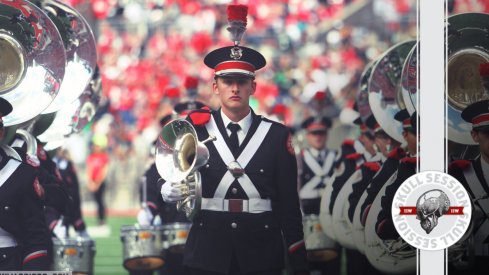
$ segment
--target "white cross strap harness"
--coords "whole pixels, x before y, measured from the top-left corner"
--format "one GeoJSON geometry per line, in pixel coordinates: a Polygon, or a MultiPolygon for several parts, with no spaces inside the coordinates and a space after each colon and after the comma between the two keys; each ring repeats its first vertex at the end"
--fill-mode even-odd
{"type": "MultiPolygon", "coordinates": [[[[1,170],[0,177],[0,187],[2,186],[15,171],[19,166],[21,162],[14,160],[10,159],[7,163],[1,170]]],[[[15,239],[12,234],[11,234],[0,227],[0,248],[10,247],[14,247],[18,245],[15,239]]]]}
{"type": "MultiPolygon", "coordinates": [[[[480,206],[485,214],[489,216],[489,199],[485,191],[482,186],[482,184],[479,180],[473,167],[471,164],[470,167],[464,170],[464,175],[469,187],[475,196],[479,195],[483,196],[479,199],[476,198],[475,200],[480,206]]],[[[489,220],[486,218],[482,224],[477,230],[474,236],[475,256],[489,256],[489,245],[483,243],[489,235],[489,220]]]]}
{"type": "Polygon", "coordinates": [[[328,180],[327,173],[330,171],[335,159],[335,153],[332,151],[328,151],[328,152],[322,167],[319,164],[315,158],[314,158],[309,150],[304,150],[304,161],[313,172],[314,176],[308,182],[304,184],[300,190],[299,195],[300,199],[313,199],[321,197],[321,190],[317,188],[319,184],[324,183],[325,185],[328,180]]]}
{"type": "MultiPolygon", "coordinates": [[[[271,210],[271,199],[262,199],[258,191],[248,176],[243,173],[240,177],[235,178],[229,169],[224,175],[220,182],[214,194],[213,198],[202,198],[201,209],[205,210],[235,212],[239,212],[260,213],[271,210]],[[233,181],[237,180],[249,199],[248,200],[228,199],[224,198],[233,181]]],[[[209,134],[213,135],[217,138],[213,142],[220,156],[224,163],[229,164],[236,161],[241,167],[243,171],[264,140],[271,126],[270,122],[261,121],[255,133],[245,148],[236,160],[227,145],[217,126],[213,117],[205,126],[209,134]]]]}

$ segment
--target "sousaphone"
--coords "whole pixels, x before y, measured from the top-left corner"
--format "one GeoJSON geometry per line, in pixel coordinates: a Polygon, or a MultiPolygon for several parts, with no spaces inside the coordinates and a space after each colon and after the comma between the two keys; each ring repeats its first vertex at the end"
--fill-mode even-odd
{"type": "Polygon", "coordinates": [[[3,119],[5,127],[15,125],[31,120],[50,105],[58,93],[65,73],[66,57],[61,37],[54,24],[48,16],[40,9],[28,1],[20,0],[9,1],[5,0],[0,0],[0,96],[12,103],[13,111],[3,119]]]}
{"type": "Polygon", "coordinates": [[[405,108],[404,102],[401,95],[400,83],[403,66],[408,55],[416,42],[412,40],[397,44],[386,51],[378,60],[373,69],[370,77],[368,86],[369,100],[370,107],[375,118],[382,128],[389,136],[402,143],[405,143],[402,134],[402,124],[394,119],[394,115],[400,110],[405,108]]]}
{"type": "MultiPolygon", "coordinates": [[[[404,65],[416,43],[415,41],[406,41],[398,44],[392,47],[380,57],[374,68],[369,81],[369,103],[375,118],[384,131],[392,138],[404,144],[406,144],[402,136],[403,127],[401,123],[394,119],[395,114],[402,109],[406,108],[402,93],[401,84],[401,78],[403,71],[404,65]]],[[[411,247],[401,238],[394,240],[382,240],[377,234],[375,227],[375,223],[380,212],[381,208],[380,201],[385,192],[385,188],[394,180],[397,173],[395,173],[388,182],[386,182],[376,197],[367,216],[367,221],[365,225],[365,254],[372,265],[381,271],[390,274],[403,274],[414,272],[416,265],[416,250],[411,247]]]]}
{"type": "Polygon", "coordinates": [[[157,139],[156,146],[156,158],[155,163],[159,174],[165,181],[170,182],[182,190],[185,197],[183,200],[177,202],[177,209],[185,212],[189,219],[193,219],[200,209],[202,196],[201,181],[201,176],[198,169],[207,163],[209,159],[209,151],[204,144],[215,139],[211,136],[207,140],[200,142],[193,126],[187,121],[183,119],[176,119],[164,126],[157,139]]]}
{"type": "Polygon", "coordinates": [[[375,64],[377,63],[378,59],[376,59],[367,64],[360,78],[359,90],[356,96],[356,100],[358,111],[362,120],[364,123],[372,113],[369,102],[369,95],[368,91],[369,85],[369,80],[373,69],[375,64]]]}
{"type": "MultiPolygon", "coordinates": [[[[447,46],[448,50],[447,71],[447,91],[446,95],[447,107],[447,124],[448,129],[447,138],[450,142],[450,154],[462,158],[471,158],[480,153],[478,147],[471,137],[470,132],[472,126],[461,118],[461,113],[464,108],[471,104],[482,100],[489,99],[489,95],[483,86],[479,73],[479,64],[489,62],[489,14],[477,13],[464,13],[451,16],[447,19],[447,46]]],[[[455,266],[461,269],[469,268],[475,262],[473,239],[469,237],[475,224],[483,219],[483,215],[477,213],[478,209],[474,209],[472,222],[464,238],[448,249],[448,259],[455,266]]]]}
{"type": "Polygon", "coordinates": [[[43,11],[51,18],[62,37],[65,52],[66,52],[65,76],[61,85],[59,93],[51,104],[42,112],[43,114],[55,112],[76,100],[85,90],[92,77],[96,67],[97,54],[96,53],[96,44],[94,36],[90,27],[84,18],[78,11],[66,4],[55,0],[44,0],[39,2],[43,11]]]}
{"type": "Polygon", "coordinates": [[[80,132],[93,118],[96,112],[101,96],[101,79],[97,69],[85,91],[74,101],[71,103],[66,105],[55,113],[44,114],[40,115],[34,125],[35,132],[40,141],[47,144],[43,147],[48,151],[54,149],[64,144],[65,140],[72,134],[80,132]],[[46,123],[50,124],[41,132],[38,131],[46,123]]]}
{"type": "Polygon", "coordinates": [[[384,196],[386,188],[396,180],[397,176],[397,172],[395,172],[383,186],[377,195],[369,211],[365,225],[365,237],[366,241],[365,254],[370,263],[377,269],[386,274],[411,274],[415,272],[416,268],[416,249],[411,246],[400,237],[394,240],[382,240],[377,234],[375,226],[377,221],[377,217],[382,209],[381,204],[382,196],[384,196]]]}

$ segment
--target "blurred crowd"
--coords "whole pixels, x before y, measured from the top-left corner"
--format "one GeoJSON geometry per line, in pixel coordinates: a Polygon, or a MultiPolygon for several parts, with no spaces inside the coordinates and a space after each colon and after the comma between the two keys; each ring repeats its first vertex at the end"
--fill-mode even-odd
{"type": "MultiPolygon", "coordinates": [[[[72,137],[67,145],[73,159],[82,172],[85,168],[85,162],[93,144],[101,145],[110,155],[110,166],[107,182],[107,195],[112,207],[138,207],[138,180],[145,168],[152,144],[158,133],[158,121],[172,110],[174,104],[189,99],[185,86],[186,77],[191,76],[199,79],[197,99],[214,108],[219,107],[211,92],[213,72],[202,63],[204,55],[213,49],[232,44],[227,30],[226,5],[230,1],[220,0],[190,1],[180,0],[124,1],[91,0],[90,7],[92,22],[98,43],[98,54],[103,86],[103,99],[93,124],[80,135],[72,137]]],[[[267,65],[257,77],[257,90],[251,102],[252,108],[259,114],[273,117],[275,112],[280,112],[285,123],[293,128],[311,113],[311,105],[318,91],[322,91],[331,104],[326,106],[337,130],[338,139],[332,129],[329,147],[337,147],[345,136],[355,134],[347,132],[352,121],[340,113],[351,108],[358,89],[360,76],[366,65],[396,43],[416,38],[416,0],[251,0],[235,2],[249,5],[248,26],[242,44],[256,49],[266,57],[267,65]]],[[[478,10],[488,9],[485,1],[463,0],[451,4],[452,13],[474,10],[473,5],[482,5],[478,10]]],[[[83,1],[70,0],[75,7],[83,5],[83,1]]]]}

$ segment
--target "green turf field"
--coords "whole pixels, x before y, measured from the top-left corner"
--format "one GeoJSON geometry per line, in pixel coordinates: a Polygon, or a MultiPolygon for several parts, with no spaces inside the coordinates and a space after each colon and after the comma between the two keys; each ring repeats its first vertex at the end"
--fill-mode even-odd
{"type": "MultiPolygon", "coordinates": [[[[136,221],[135,217],[107,217],[107,223],[110,227],[111,233],[109,237],[94,237],[96,244],[96,250],[94,272],[95,275],[103,274],[120,275],[129,273],[124,268],[122,264],[122,244],[120,240],[120,229],[122,225],[133,225],[136,221]]],[[[88,227],[94,226],[97,220],[93,217],[86,217],[85,220],[88,227]]]]}

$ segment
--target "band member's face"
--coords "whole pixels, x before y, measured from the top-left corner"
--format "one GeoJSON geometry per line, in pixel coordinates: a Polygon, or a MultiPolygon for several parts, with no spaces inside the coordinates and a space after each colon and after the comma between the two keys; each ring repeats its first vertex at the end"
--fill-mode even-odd
{"type": "Polygon", "coordinates": [[[319,150],[323,149],[325,147],[327,139],[327,132],[325,131],[315,131],[313,132],[309,132],[306,134],[306,138],[308,142],[309,145],[313,148],[319,150]]]}
{"type": "Polygon", "coordinates": [[[485,156],[485,160],[489,160],[489,131],[473,131],[472,129],[471,134],[473,140],[479,144],[479,149],[482,156],[485,156]]]}
{"type": "Polygon", "coordinates": [[[410,154],[416,154],[417,150],[417,138],[415,134],[410,131],[406,131],[408,130],[404,131],[403,132],[403,136],[406,141],[407,145],[407,148],[410,154]]]}
{"type": "Polygon", "coordinates": [[[390,140],[391,139],[378,136],[376,136],[375,139],[375,144],[376,144],[379,151],[386,157],[387,157],[389,153],[390,141],[390,140]]]}
{"type": "Polygon", "coordinates": [[[256,89],[256,83],[253,79],[245,77],[218,77],[213,84],[213,92],[219,96],[222,108],[232,111],[238,112],[249,109],[249,99],[251,95],[253,95],[256,89]]]}
{"type": "Polygon", "coordinates": [[[376,151],[374,147],[374,139],[369,138],[367,135],[363,134],[362,133],[359,137],[359,140],[363,145],[368,152],[372,154],[375,154],[376,151]]]}

